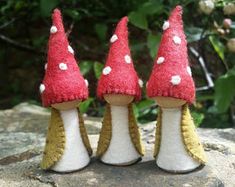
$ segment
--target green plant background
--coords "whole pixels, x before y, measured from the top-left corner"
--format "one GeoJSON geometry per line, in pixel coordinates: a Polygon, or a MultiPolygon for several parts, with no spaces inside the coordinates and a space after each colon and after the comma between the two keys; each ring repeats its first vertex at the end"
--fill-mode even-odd
{"type": "MultiPolygon", "coordinates": [[[[190,47],[194,47],[203,58],[214,82],[215,86],[204,91],[197,91],[197,100],[192,107],[192,113],[197,126],[222,128],[234,126],[235,64],[235,57],[234,53],[228,51],[226,44],[229,39],[235,37],[235,24],[233,23],[228,34],[220,34],[217,28],[222,28],[223,19],[227,17],[234,20],[234,16],[225,16],[223,12],[223,7],[230,2],[235,3],[234,1],[218,0],[214,0],[215,4],[215,10],[209,15],[204,14],[199,10],[198,1],[192,0],[99,0],[68,0],[64,1],[54,0],[2,0],[0,3],[0,109],[9,108],[21,102],[26,101],[40,105],[40,96],[38,93],[38,87],[44,75],[44,65],[46,61],[47,42],[49,35],[49,30],[51,23],[50,15],[52,10],[56,7],[60,8],[63,14],[65,27],[68,32],[70,42],[75,51],[76,59],[78,59],[81,71],[90,84],[89,88],[90,96],[88,100],[81,104],[81,110],[91,116],[102,116],[105,103],[96,99],[96,84],[102,70],[108,50],[109,39],[115,27],[115,25],[121,17],[128,15],[129,19],[129,36],[132,55],[135,63],[135,67],[145,84],[148,79],[153,65],[153,61],[161,38],[163,21],[167,19],[170,10],[178,4],[182,5],[184,10],[183,18],[185,30],[190,47]]],[[[157,110],[154,102],[146,97],[145,90],[143,87],[143,96],[141,101],[134,106],[135,112],[140,123],[156,120],[157,110]]],[[[193,55],[189,53],[190,62],[197,87],[206,86],[205,76],[197,60],[193,55]]]]}

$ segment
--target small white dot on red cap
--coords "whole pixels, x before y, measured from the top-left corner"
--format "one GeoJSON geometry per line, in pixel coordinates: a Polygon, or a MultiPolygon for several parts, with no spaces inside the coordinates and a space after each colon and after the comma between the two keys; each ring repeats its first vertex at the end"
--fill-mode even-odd
{"type": "Polygon", "coordinates": [[[143,82],[140,78],[138,81],[139,86],[142,88],[143,86],[143,82]]]}
{"type": "Polygon", "coordinates": [[[181,80],[181,77],[179,75],[175,75],[171,77],[171,81],[170,81],[173,85],[177,85],[180,84],[181,80]]]}
{"type": "Polygon", "coordinates": [[[110,42],[113,43],[117,40],[118,40],[118,36],[115,34],[110,38],[110,42]]]}
{"type": "Polygon", "coordinates": [[[44,69],[47,70],[47,64],[48,66],[47,62],[44,66],[44,69]]]}
{"type": "Polygon", "coordinates": [[[67,64],[63,63],[60,63],[59,66],[60,69],[63,70],[67,70],[68,69],[67,64]]]}
{"type": "Polygon", "coordinates": [[[45,85],[44,84],[40,84],[39,89],[40,93],[43,93],[45,89],[45,85]]]}
{"type": "Polygon", "coordinates": [[[163,31],[164,30],[168,29],[170,25],[169,21],[164,21],[164,23],[162,27],[163,31]]]}
{"type": "Polygon", "coordinates": [[[89,84],[89,83],[87,79],[83,80],[85,81],[85,84],[88,88],[89,84]]]}
{"type": "Polygon", "coordinates": [[[161,56],[162,57],[158,57],[157,62],[157,64],[162,64],[164,62],[165,58],[161,56]]]}
{"type": "Polygon", "coordinates": [[[108,66],[104,68],[102,72],[104,76],[105,75],[108,75],[111,71],[112,70],[110,66],[108,66]]]}
{"type": "Polygon", "coordinates": [[[68,46],[68,51],[72,54],[74,54],[74,52],[73,48],[69,45],[68,46]]]}
{"type": "Polygon", "coordinates": [[[174,43],[178,45],[181,44],[181,40],[180,37],[176,36],[174,36],[173,39],[174,43]]]}
{"type": "Polygon", "coordinates": [[[188,65],[187,67],[187,71],[190,76],[192,76],[192,72],[190,67],[188,65]]]}
{"type": "Polygon", "coordinates": [[[57,32],[57,27],[53,25],[50,29],[50,33],[52,33],[52,34],[57,32]]]}
{"type": "Polygon", "coordinates": [[[129,55],[125,55],[124,60],[125,58],[125,62],[129,64],[130,62],[131,64],[131,59],[129,55]]]}

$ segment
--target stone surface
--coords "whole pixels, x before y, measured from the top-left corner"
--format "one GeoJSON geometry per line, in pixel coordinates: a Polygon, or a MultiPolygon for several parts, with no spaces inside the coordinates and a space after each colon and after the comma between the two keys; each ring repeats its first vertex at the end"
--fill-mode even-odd
{"type": "MultiPolygon", "coordinates": [[[[4,110],[0,111],[0,132],[33,132],[37,133],[46,134],[49,118],[50,120],[50,110],[34,105],[33,105],[26,103],[22,103],[12,108],[14,109],[4,110]]],[[[86,123],[86,127],[89,134],[97,134],[99,131],[101,124],[100,125],[101,119],[99,118],[89,117],[85,117],[86,123]]]]}
{"type": "MultiPolygon", "coordinates": [[[[235,186],[235,129],[197,129],[201,138],[209,159],[207,166],[191,173],[187,174],[170,174],[163,171],[158,168],[155,163],[152,156],[153,152],[155,126],[156,122],[140,126],[143,142],[145,143],[146,153],[141,163],[128,167],[116,167],[104,165],[93,158],[91,163],[88,167],[81,171],[63,175],[50,172],[44,172],[39,168],[39,164],[45,140],[45,135],[50,115],[49,111],[37,106],[23,103],[11,109],[0,111],[0,187],[17,186],[94,186],[171,186],[183,186],[187,187],[194,186],[206,186],[210,187],[219,186],[226,186],[231,187],[235,186]]],[[[85,117],[85,121],[92,147],[95,151],[97,145],[98,135],[101,125],[101,119],[97,118],[85,117]]]]}
{"type": "Polygon", "coordinates": [[[202,169],[191,173],[183,175],[177,174],[169,174],[164,172],[157,168],[153,160],[136,164],[132,166],[126,167],[113,167],[103,164],[99,162],[94,158],[88,167],[83,170],[77,172],[66,174],[57,174],[53,172],[44,172],[38,168],[38,162],[40,161],[40,157],[37,157],[32,160],[25,162],[13,164],[10,165],[4,169],[4,173],[0,176],[7,182],[12,182],[13,177],[16,183],[19,183],[23,180],[37,180],[44,184],[49,184],[52,186],[82,186],[80,187],[89,186],[133,186],[137,187],[148,186],[150,187],[155,186],[162,186],[166,187],[175,186],[206,186],[210,187],[219,186],[223,186],[222,182],[218,178],[214,176],[213,172],[208,166],[202,169]]]}

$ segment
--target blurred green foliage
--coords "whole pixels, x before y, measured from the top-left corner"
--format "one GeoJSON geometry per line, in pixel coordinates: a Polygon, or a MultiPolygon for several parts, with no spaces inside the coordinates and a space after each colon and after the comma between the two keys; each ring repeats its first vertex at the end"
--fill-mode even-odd
{"type": "MultiPolygon", "coordinates": [[[[82,73],[89,81],[90,98],[81,104],[81,111],[93,116],[102,116],[105,103],[96,99],[96,84],[102,70],[108,50],[108,42],[118,20],[125,15],[129,16],[130,45],[136,69],[145,84],[148,79],[153,65],[153,60],[156,54],[161,37],[163,21],[167,19],[170,10],[178,4],[182,5],[184,9],[183,17],[185,30],[190,47],[194,47],[204,60],[212,78],[215,82],[215,86],[206,90],[197,92],[197,101],[192,107],[192,114],[198,126],[222,128],[232,126],[234,122],[235,70],[235,50],[229,49],[226,45],[231,38],[235,37],[235,22],[231,23],[230,27],[226,27],[222,24],[225,17],[234,20],[235,9],[231,14],[232,7],[229,14],[226,6],[235,2],[227,0],[207,0],[203,1],[187,0],[102,0],[96,1],[86,0],[68,0],[64,1],[56,0],[1,0],[0,6],[0,108],[7,108],[23,101],[29,101],[40,104],[40,97],[38,93],[38,86],[44,74],[44,65],[46,61],[46,51],[51,21],[50,16],[52,10],[56,7],[60,8],[63,14],[65,27],[68,32],[70,42],[75,51],[76,58],[79,59],[79,65],[82,73]]],[[[135,113],[139,121],[144,123],[156,119],[157,111],[154,101],[147,98],[143,88],[143,96],[141,101],[134,106],[135,113]]],[[[197,87],[206,86],[205,77],[196,57],[189,53],[189,57],[197,87]]]]}

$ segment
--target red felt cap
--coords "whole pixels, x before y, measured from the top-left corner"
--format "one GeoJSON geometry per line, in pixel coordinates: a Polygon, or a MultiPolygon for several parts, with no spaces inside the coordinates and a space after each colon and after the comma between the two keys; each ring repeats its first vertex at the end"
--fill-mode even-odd
{"type": "Polygon", "coordinates": [[[128,32],[127,25],[128,19],[127,17],[123,17],[118,24],[114,33],[110,40],[111,45],[110,48],[104,69],[98,83],[97,93],[98,97],[103,98],[103,94],[121,94],[134,96],[135,100],[139,100],[141,96],[141,91],[140,86],[142,86],[142,82],[139,78],[134,68],[133,61],[132,62],[128,41],[128,32]]]}
{"type": "Polygon", "coordinates": [[[153,69],[149,80],[147,84],[147,95],[150,97],[163,96],[176,98],[185,100],[189,103],[193,102],[195,98],[195,87],[194,82],[191,75],[191,70],[188,64],[187,43],[183,28],[182,13],[182,6],[178,6],[172,11],[168,20],[164,22],[163,27],[164,32],[161,40],[157,56],[155,60],[153,69]]]}
{"type": "Polygon", "coordinates": [[[72,48],[69,44],[64,30],[63,23],[60,10],[55,9],[52,15],[53,24],[50,30],[50,36],[48,46],[48,50],[47,63],[45,66],[45,75],[42,84],[40,85],[40,89],[42,100],[43,105],[46,107],[52,104],[59,103],[76,100],[84,100],[88,97],[88,93],[87,82],[83,77],[80,72],[79,68],[76,61],[74,57],[74,52],[72,48]]]}

